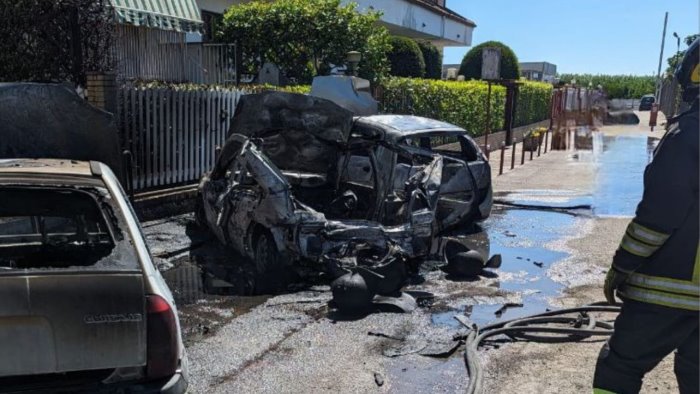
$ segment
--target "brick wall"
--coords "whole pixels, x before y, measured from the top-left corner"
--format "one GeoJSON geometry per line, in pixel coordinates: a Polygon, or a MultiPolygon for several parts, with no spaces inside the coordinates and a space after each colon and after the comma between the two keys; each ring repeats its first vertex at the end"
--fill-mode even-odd
{"type": "Polygon", "coordinates": [[[117,95],[116,74],[87,73],[87,88],[88,102],[94,106],[112,113],[116,113],[117,95]]]}

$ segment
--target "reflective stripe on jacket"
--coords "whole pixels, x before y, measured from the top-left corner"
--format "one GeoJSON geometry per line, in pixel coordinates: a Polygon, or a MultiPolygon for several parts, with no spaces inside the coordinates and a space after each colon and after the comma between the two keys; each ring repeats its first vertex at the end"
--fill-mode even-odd
{"type": "Polygon", "coordinates": [[[699,211],[698,179],[700,175],[698,158],[700,141],[699,137],[698,104],[696,100],[690,111],[686,112],[667,133],[659,144],[652,161],[646,168],[644,176],[644,195],[637,208],[636,215],[628,227],[613,261],[615,268],[630,275],[627,280],[618,290],[618,294],[623,298],[674,308],[696,311],[700,310],[700,284],[699,211]]]}

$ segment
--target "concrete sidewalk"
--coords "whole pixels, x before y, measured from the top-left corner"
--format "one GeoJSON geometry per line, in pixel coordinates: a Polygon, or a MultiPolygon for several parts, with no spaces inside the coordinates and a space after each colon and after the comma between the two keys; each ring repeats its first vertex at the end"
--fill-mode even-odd
{"type": "MultiPolygon", "coordinates": [[[[595,179],[595,168],[588,163],[576,160],[576,152],[572,150],[552,150],[543,146],[538,155],[537,150],[531,157],[530,152],[526,152],[524,163],[522,165],[522,142],[515,145],[515,153],[514,168],[510,169],[513,161],[513,147],[506,147],[504,154],[504,160],[503,175],[499,175],[499,171],[501,159],[501,151],[497,150],[490,153],[489,163],[491,164],[494,191],[512,191],[522,189],[564,189],[584,192],[590,189],[595,179]]],[[[634,111],[641,121],[638,125],[610,125],[601,127],[600,131],[606,136],[629,135],[644,135],[651,138],[662,138],[665,132],[666,119],[662,113],[658,114],[657,126],[652,133],[648,125],[650,111],[634,111]]],[[[551,147],[551,131],[547,140],[551,147]]]]}
{"type": "MultiPolygon", "coordinates": [[[[495,350],[483,350],[485,378],[485,393],[535,393],[590,392],[598,353],[604,340],[591,338],[583,341],[552,344],[529,342],[518,342],[510,343],[495,350]]],[[[552,246],[569,255],[566,259],[554,265],[546,274],[555,281],[564,280],[568,287],[560,297],[551,303],[556,306],[571,307],[602,300],[603,296],[602,288],[604,277],[630,218],[610,217],[579,217],[577,223],[578,235],[552,246]]],[[[520,166],[498,177],[499,155],[491,157],[494,170],[493,186],[496,193],[516,193],[528,190],[541,190],[586,195],[594,192],[598,178],[599,165],[592,161],[578,160],[578,155],[586,152],[562,151],[552,151],[520,166]]],[[[673,360],[671,354],[646,376],[641,393],[678,392],[676,381],[673,372],[673,360]]],[[[665,131],[663,126],[656,127],[653,133],[648,126],[649,112],[637,112],[641,124],[632,126],[619,125],[602,127],[601,131],[606,137],[625,136],[642,136],[650,138],[661,138],[665,131]]],[[[657,125],[665,123],[665,119],[661,113],[657,125]]]]}

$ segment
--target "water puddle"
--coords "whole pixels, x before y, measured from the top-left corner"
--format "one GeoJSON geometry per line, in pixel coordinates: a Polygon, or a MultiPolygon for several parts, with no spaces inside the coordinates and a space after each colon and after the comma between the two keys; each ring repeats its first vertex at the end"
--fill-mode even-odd
{"type": "Polygon", "coordinates": [[[642,196],[643,190],[643,178],[644,170],[650,159],[658,140],[641,136],[627,136],[605,137],[599,136],[603,141],[602,152],[593,154],[597,168],[596,188],[593,194],[593,213],[598,217],[633,216],[637,205],[642,196]]]}
{"type": "Polygon", "coordinates": [[[595,166],[596,174],[595,188],[589,193],[561,190],[522,190],[515,193],[496,194],[496,198],[500,198],[512,203],[532,206],[560,208],[580,206],[591,206],[587,211],[573,210],[569,214],[542,210],[506,209],[495,213],[484,223],[481,238],[487,238],[489,254],[501,253],[503,260],[501,269],[493,271],[499,276],[495,286],[509,294],[520,293],[522,306],[514,305],[504,308],[505,302],[497,297],[491,305],[487,299],[475,305],[468,304],[446,311],[441,311],[432,315],[433,324],[458,327],[459,323],[453,318],[457,314],[465,314],[473,322],[481,326],[500,320],[506,320],[545,311],[550,305],[549,300],[559,295],[564,286],[548,277],[546,273],[551,265],[567,258],[568,254],[551,249],[550,245],[554,242],[574,235],[576,231],[576,214],[584,213],[598,217],[632,217],[643,192],[643,173],[659,140],[642,136],[604,136],[599,132],[576,137],[576,146],[590,148],[573,150],[570,156],[571,160],[595,166]]]}
{"type": "Polygon", "coordinates": [[[496,193],[496,197],[515,203],[533,206],[562,208],[575,206],[588,205],[592,208],[589,213],[598,217],[632,217],[643,192],[643,176],[645,167],[651,160],[654,150],[658,144],[658,139],[640,135],[605,136],[599,132],[588,133],[590,149],[571,149],[570,160],[595,167],[596,180],[594,189],[590,193],[586,193],[564,190],[522,190],[511,193],[496,193]]]}
{"type": "MultiPolygon", "coordinates": [[[[481,326],[502,319],[509,319],[545,311],[549,306],[549,299],[557,295],[563,286],[549,278],[546,274],[547,269],[554,263],[566,258],[568,254],[549,249],[547,244],[573,233],[576,218],[570,215],[552,212],[515,209],[508,209],[495,213],[484,225],[484,230],[479,236],[486,234],[491,254],[502,254],[503,262],[500,269],[491,271],[497,275],[497,281],[491,284],[506,294],[519,293],[522,306],[513,305],[504,309],[502,304],[466,304],[454,309],[433,314],[431,319],[434,324],[459,327],[459,323],[453,318],[457,314],[465,314],[475,323],[481,326]]],[[[464,236],[467,243],[470,236],[464,236]]]]}

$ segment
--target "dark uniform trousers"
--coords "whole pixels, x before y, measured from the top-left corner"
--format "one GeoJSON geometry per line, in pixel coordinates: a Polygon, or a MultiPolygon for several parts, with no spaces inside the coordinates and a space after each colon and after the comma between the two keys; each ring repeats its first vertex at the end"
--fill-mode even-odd
{"type": "Polygon", "coordinates": [[[664,358],[675,350],[674,369],[681,394],[698,393],[700,368],[698,359],[699,351],[699,316],[697,312],[676,310],[634,301],[625,301],[621,312],[615,322],[615,331],[621,333],[612,336],[607,344],[602,348],[597,364],[593,385],[602,393],[609,392],[621,394],[636,393],[640,391],[644,375],[651,370],[664,358]]]}

